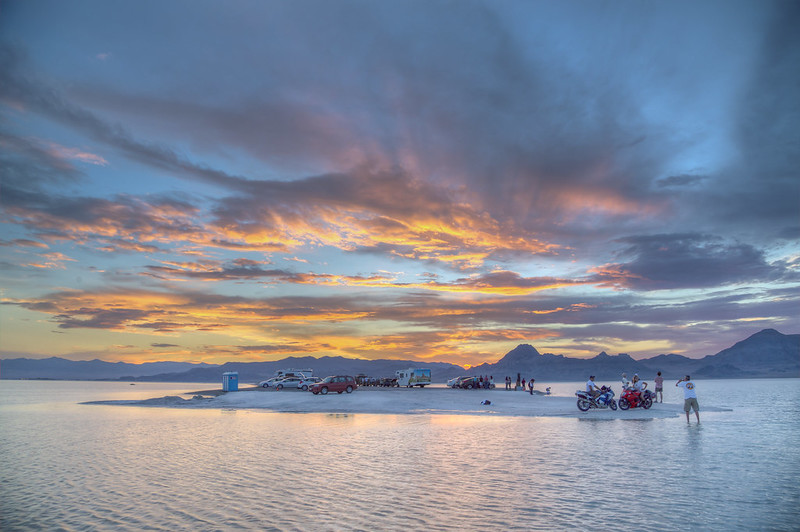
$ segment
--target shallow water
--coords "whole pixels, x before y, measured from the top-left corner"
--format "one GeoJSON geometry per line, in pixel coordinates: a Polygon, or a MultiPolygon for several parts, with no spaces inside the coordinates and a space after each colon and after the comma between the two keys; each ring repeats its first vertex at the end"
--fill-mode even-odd
{"type": "MultiPolygon", "coordinates": [[[[209,385],[12,381],[0,381],[0,530],[107,530],[252,529],[265,530],[448,530],[472,528],[554,530],[595,527],[664,530],[797,530],[800,489],[799,431],[800,380],[698,381],[699,404],[734,409],[730,412],[701,412],[701,425],[682,417],[644,421],[470,416],[337,414],[282,414],[248,410],[207,410],[81,405],[81,401],[150,398],[205,388],[209,385]]],[[[570,395],[576,384],[552,384],[554,393],[570,395]]],[[[676,391],[668,388],[667,401],[680,399],[676,391]]]]}

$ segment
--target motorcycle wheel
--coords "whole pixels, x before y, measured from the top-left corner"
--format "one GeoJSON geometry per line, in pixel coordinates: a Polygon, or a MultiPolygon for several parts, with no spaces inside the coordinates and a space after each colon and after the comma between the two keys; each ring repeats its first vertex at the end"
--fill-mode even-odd
{"type": "Polygon", "coordinates": [[[584,412],[588,411],[591,407],[591,406],[590,402],[584,399],[578,399],[577,401],[577,405],[578,409],[584,412]]]}
{"type": "Polygon", "coordinates": [[[623,398],[621,398],[618,402],[619,408],[623,410],[627,410],[630,406],[630,405],[627,399],[623,398]]]}
{"type": "Polygon", "coordinates": [[[609,401],[609,406],[611,409],[612,410],[617,410],[617,405],[616,401],[612,399],[612,400],[609,401]]]}
{"type": "Polygon", "coordinates": [[[648,397],[644,399],[642,403],[642,407],[645,409],[649,409],[652,406],[653,402],[651,398],[648,397]]]}

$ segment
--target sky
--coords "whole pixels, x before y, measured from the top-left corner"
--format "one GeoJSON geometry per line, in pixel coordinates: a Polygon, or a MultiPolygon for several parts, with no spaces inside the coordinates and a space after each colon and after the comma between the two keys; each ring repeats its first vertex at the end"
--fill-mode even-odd
{"type": "Polygon", "coordinates": [[[520,343],[573,358],[626,352],[637,360],[671,352],[695,358],[717,353],[765,327],[800,334],[800,25],[800,3],[792,1],[504,0],[84,1],[4,0],[0,5],[0,358],[61,356],[72,360],[225,362],[267,361],[299,356],[442,361],[466,366],[496,361],[520,343]]]}

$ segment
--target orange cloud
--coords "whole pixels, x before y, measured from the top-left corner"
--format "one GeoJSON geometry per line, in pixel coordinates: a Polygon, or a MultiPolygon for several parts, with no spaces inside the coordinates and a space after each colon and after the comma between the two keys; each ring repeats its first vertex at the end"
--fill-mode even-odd
{"type": "MultiPolygon", "coordinates": [[[[323,298],[283,297],[265,299],[254,299],[206,294],[139,290],[94,291],[61,291],[38,299],[3,301],[37,312],[48,314],[61,331],[84,329],[101,330],[128,335],[127,343],[138,336],[154,346],[153,337],[164,336],[171,340],[157,342],[162,352],[184,353],[187,348],[196,354],[190,358],[209,360],[204,351],[213,343],[217,358],[233,353],[239,358],[262,360],[309,354],[317,356],[332,355],[369,359],[384,358],[474,362],[489,361],[511,342],[530,341],[555,335],[552,331],[527,327],[483,327],[475,325],[475,319],[481,316],[480,303],[472,301],[448,302],[444,305],[408,305],[388,304],[381,298],[366,300],[333,297],[323,298]]],[[[140,351],[138,356],[147,357],[149,352],[140,351]]]]}

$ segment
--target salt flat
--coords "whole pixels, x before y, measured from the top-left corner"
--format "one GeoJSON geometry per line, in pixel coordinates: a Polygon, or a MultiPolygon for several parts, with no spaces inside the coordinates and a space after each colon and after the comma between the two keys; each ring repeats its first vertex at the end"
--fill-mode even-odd
{"type": "MultiPolygon", "coordinates": [[[[494,390],[455,390],[447,388],[360,388],[352,393],[318,395],[297,390],[285,390],[279,391],[254,388],[240,391],[221,393],[215,390],[203,392],[190,392],[192,399],[172,396],[136,401],[95,401],[91,404],[107,404],[188,408],[244,409],[260,409],[284,413],[344,413],[465,415],[547,417],[566,417],[600,419],[644,419],[663,418],[683,415],[683,404],[657,403],[648,410],[637,408],[628,410],[592,409],[585,413],[578,410],[575,397],[533,394],[518,391],[494,390]],[[485,400],[491,401],[489,405],[480,404],[485,400]]],[[[726,409],[701,404],[701,411],[726,411],[726,409]]]]}

